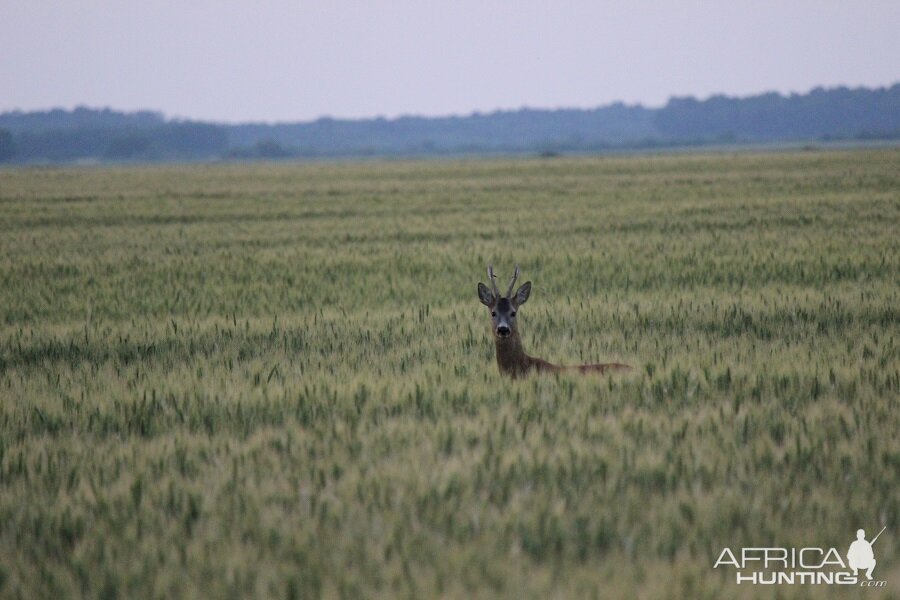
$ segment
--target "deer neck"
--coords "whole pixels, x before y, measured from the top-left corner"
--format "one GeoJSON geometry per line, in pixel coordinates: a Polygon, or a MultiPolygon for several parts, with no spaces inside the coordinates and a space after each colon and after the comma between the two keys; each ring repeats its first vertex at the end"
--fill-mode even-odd
{"type": "Polygon", "coordinates": [[[529,359],[522,346],[521,339],[517,331],[513,331],[510,336],[504,338],[494,335],[497,360],[500,371],[514,375],[521,374],[528,370],[530,364],[529,359]]]}

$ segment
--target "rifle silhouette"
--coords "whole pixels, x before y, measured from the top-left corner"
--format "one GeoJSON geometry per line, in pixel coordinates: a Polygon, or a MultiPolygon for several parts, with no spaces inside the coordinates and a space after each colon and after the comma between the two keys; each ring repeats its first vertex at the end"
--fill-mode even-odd
{"type": "Polygon", "coordinates": [[[880,532],[869,542],[870,546],[873,544],[884,531],[886,528],[886,526],[884,526],[880,532]]]}

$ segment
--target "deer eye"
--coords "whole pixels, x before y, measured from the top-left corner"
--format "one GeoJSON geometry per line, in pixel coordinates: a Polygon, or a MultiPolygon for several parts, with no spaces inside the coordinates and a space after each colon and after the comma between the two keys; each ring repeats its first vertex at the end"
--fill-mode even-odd
{"type": "Polygon", "coordinates": [[[516,316],[516,312],[514,311],[512,311],[510,315],[511,317],[515,317],[516,316]]]}
{"type": "Polygon", "coordinates": [[[496,311],[491,311],[491,315],[492,317],[496,317],[497,314],[496,311]]]}

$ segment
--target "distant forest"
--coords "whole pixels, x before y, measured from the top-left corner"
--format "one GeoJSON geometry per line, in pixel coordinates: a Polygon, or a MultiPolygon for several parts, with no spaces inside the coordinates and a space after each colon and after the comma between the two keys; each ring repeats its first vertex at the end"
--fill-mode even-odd
{"type": "Polygon", "coordinates": [[[817,88],[808,93],[785,96],[775,93],[739,98],[718,95],[702,101],[689,97],[675,97],[659,110],[618,103],[590,110],[545,110],[525,109],[455,117],[411,117],[346,120],[322,118],[312,122],[272,124],[229,124],[167,119],[160,113],[147,111],[127,113],[106,109],[77,108],[71,111],[11,112],[0,114],[0,163],[25,164],[65,162],[190,161],[260,159],[299,157],[337,157],[592,152],[681,146],[848,140],[900,140],[900,82],[888,88],[817,88]]]}

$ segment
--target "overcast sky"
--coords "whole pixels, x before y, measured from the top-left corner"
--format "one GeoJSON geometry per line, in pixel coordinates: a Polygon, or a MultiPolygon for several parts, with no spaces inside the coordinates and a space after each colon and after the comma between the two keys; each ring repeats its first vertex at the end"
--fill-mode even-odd
{"type": "Polygon", "coordinates": [[[235,122],[305,120],[322,116],[351,117],[464,114],[514,108],[594,107],[617,100],[659,107],[672,95],[748,95],[765,91],[804,92],[818,85],[885,86],[900,81],[900,0],[736,0],[529,2],[395,0],[375,2],[265,0],[241,2],[225,0],[0,0],[0,110],[85,106],[161,110],[168,116],[235,122]]]}

